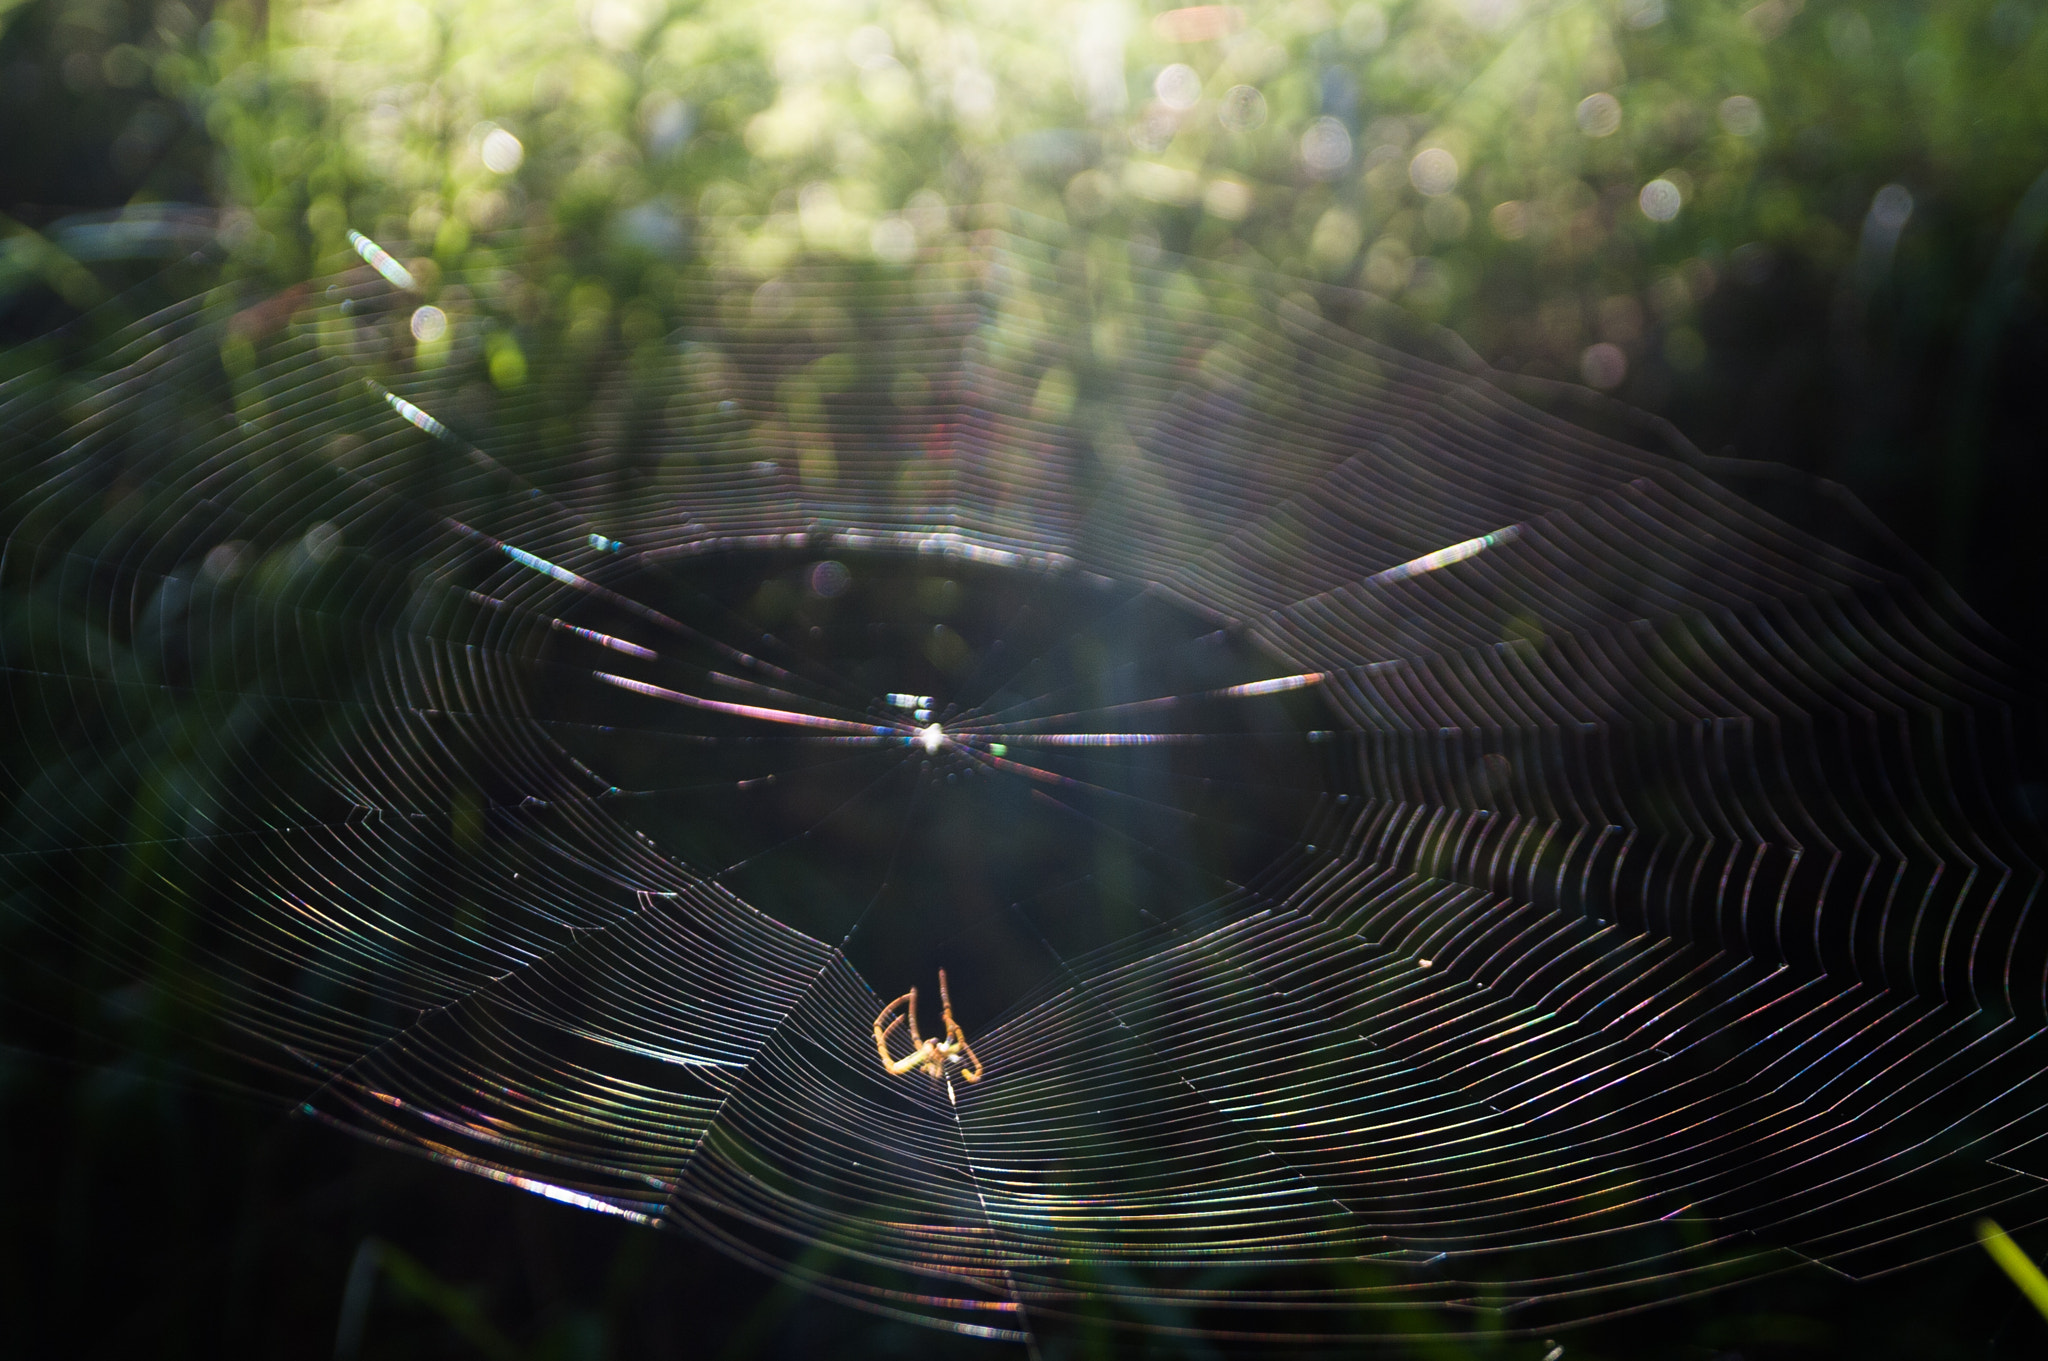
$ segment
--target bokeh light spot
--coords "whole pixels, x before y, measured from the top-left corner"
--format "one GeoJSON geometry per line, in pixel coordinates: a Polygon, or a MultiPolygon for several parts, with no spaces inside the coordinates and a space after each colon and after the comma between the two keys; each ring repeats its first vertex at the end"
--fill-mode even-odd
{"type": "Polygon", "coordinates": [[[1626,377],[1628,369],[1627,355],[1619,346],[1609,342],[1599,342],[1585,348],[1580,357],[1580,374],[1588,385],[1604,391],[1618,387],[1626,377]]]}
{"type": "Polygon", "coordinates": [[[1666,222],[1673,220],[1678,214],[1682,205],[1682,195],[1678,186],[1670,180],[1662,177],[1650,181],[1643,186],[1638,197],[1639,205],[1642,212],[1653,221],[1666,222]]]}
{"type": "Polygon", "coordinates": [[[1202,80],[1193,68],[1183,63],[1174,63],[1162,69],[1154,80],[1154,92],[1161,104],[1174,111],[1184,111],[1191,108],[1199,101],[1202,90],[1202,80]]]}
{"type": "Polygon", "coordinates": [[[909,222],[900,217],[892,216],[879,219],[870,231],[870,246],[876,258],[892,264],[908,263],[915,255],[917,244],[916,232],[909,222]]]}
{"type": "Polygon", "coordinates": [[[816,564],[811,571],[809,581],[812,592],[822,598],[831,599],[843,594],[851,582],[851,573],[845,565],[835,560],[825,560],[816,564]]]}
{"type": "Polygon", "coordinates": [[[1415,188],[1424,195],[1434,197],[1451,192],[1458,183],[1460,168],[1453,154],[1442,147],[1430,147],[1418,152],[1409,163],[1409,178],[1415,188]]]}
{"type": "Polygon", "coordinates": [[[1890,183],[1877,190],[1872,200],[1869,212],[1872,223],[1883,231],[1894,234],[1903,229],[1915,209],[1913,195],[1902,185],[1890,183]]]}
{"type": "Polygon", "coordinates": [[[524,146],[515,135],[503,128],[492,128],[482,139],[480,155],[486,168],[497,174],[508,175],[519,169],[524,159],[524,146]]]}
{"type": "Polygon", "coordinates": [[[1755,99],[1749,96],[1737,94],[1725,98],[1718,107],[1718,118],[1723,129],[1733,135],[1743,137],[1753,136],[1762,130],[1763,118],[1761,107],[1755,99]]]}
{"type": "Polygon", "coordinates": [[[1575,115],[1578,128],[1588,137],[1605,138],[1619,130],[1622,119],[1622,109],[1619,100],[1610,93],[1603,91],[1588,96],[1578,104],[1575,115]]]}
{"type": "Polygon", "coordinates": [[[1320,177],[1328,177],[1342,170],[1350,162],[1352,154],[1352,140],[1348,131],[1337,118],[1325,116],[1313,121],[1303,134],[1300,143],[1300,154],[1303,163],[1310,172],[1320,177]]]}
{"type": "Polygon", "coordinates": [[[1226,129],[1235,132],[1248,132],[1262,126],[1267,118],[1267,103],[1262,93],[1254,86],[1241,84],[1232,87],[1227,91],[1219,105],[1218,114],[1219,120],[1226,129]]]}
{"type": "Polygon", "coordinates": [[[414,311],[410,320],[410,331],[417,342],[431,344],[444,338],[448,330],[448,318],[442,309],[430,304],[421,306],[414,311]]]}

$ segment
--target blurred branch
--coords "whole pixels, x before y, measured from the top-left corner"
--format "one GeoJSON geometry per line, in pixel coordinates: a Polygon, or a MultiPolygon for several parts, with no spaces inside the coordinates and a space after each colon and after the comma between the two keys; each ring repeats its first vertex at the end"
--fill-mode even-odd
{"type": "Polygon", "coordinates": [[[2044,1318],[2048,1318],[2048,1278],[2034,1262],[1995,1221],[1985,1217],[1977,1222],[1976,1228],[1979,1241],[1990,1255],[2041,1313],[2044,1318]]]}
{"type": "Polygon", "coordinates": [[[360,1355],[377,1276],[382,1273],[402,1296],[433,1311],[477,1350],[497,1361],[517,1361],[521,1350],[494,1327],[468,1292],[442,1279],[405,1251],[381,1239],[365,1238],[358,1250],[347,1279],[336,1337],[335,1361],[352,1361],[360,1355]]]}
{"type": "Polygon", "coordinates": [[[105,302],[109,294],[88,269],[46,237],[6,214],[0,212],[0,296],[6,296],[17,278],[36,277],[46,283],[69,304],[82,310],[105,302]]]}

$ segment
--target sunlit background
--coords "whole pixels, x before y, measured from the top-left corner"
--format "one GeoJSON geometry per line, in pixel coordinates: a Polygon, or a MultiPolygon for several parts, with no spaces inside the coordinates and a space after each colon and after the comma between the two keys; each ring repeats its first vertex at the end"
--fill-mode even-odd
{"type": "MultiPolygon", "coordinates": [[[[2008,349],[2048,190],[2027,197],[2048,139],[2048,33],[2022,0],[1943,5],[1574,3],[1296,3],[1158,11],[1114,0],[1067,4],[503,4],[363,3],[199,6],[15,2],[0,42],[10,125],[36,129],[2,150],[14,291],[34,272],[67,287],[23,233],[66,224],[69,209],[206,204],[235,268],[284,282],[340,260],[353,227],[443,271],[483,276],[500,327],[480,339],[500,385],[519,380],[519,349],[549,335],[589,349],[655,346],[673,316],[672,269],[690,253],[724,249],[766,273],[805,253],[902,261],[956,204],[998,203],[1202,257],[1245,260],[1369,289],[1452,327],[1497,368],[1583,383],[1676,418],[1703,446],[1792,461],[1891,493],[1935,463],[1981,459],[1970,406],[2008,349]]],[[[1930,528],[1954,570],[1982,472],[1945,472],[1930,528]]]]}
{"type": "Polygon", "coordinates": [[[2048,28],[2025,0],[1945,4],[1362,1],[1157,9],[1117,0],[1074,3],[448,4],[423,1],[198,5],[16,0],[4,9],[0,91],[14,135],[0,151],[10,240],[0,273],[19,327],[34,278],[77,305],[95,288],[64,262],[189,248],[195,230],[229,252],[228,270],[284,283],[342,262],[352,227],[403,252],[427,286],[459,275],[494,324],[449,343],[423,314],[423,362],[470,363],[500,386],[517,385],[532,346],[657,357],[676,311],[673,272],[685,257],[719,251],[765,275],[805,254],[901,262],[961,204],[1002,203],[1088,230],[1369,289],[1451,329],[1505,372],[1585,384],[1671,418],[1704,450],[1786,462],[1846,482],[1994,614],[2029,595],[1986,541],[2020,528],[2011,493],[2040,483],[1997,399],[2041,352],[2033,266],[2048,202],[2041,148],[2048,145],[2048,28]],[[75,213],[156,204],[153,237],[131,221],[124,237],[75,213]]]}
{"type": "MultiPolygon", "coordinates": [[[[1780,464],[1844,484],[2006,634],[2038,676],[2043,568],[2035,522],[2048,497],[2037,409],[2048,340],[2041,243],[2048,230],[2048,13],[2023,0],[1851,4],[1812,0],[1426,0],[1160,8],[1121,0],[971,3],[344,0],[325,4],[0,0],[0,332],[9,342],[134,318],[158,290],[232,286],[266,297],[363,259],[351,232],[381,242],[421,295],[406,361],[519,403],[553,457],[589,456],[585,419],[620,382],[642,394],[689,383],[687,271],[705,263],[765,280],[751,306],[773,316],[778,274],[824,256],[891,272],[992,204],[1107,240],[1369,291],[1450,332],[1521,396],[1627,435],[1661,418],[1705,452],[1758,463],[1732,483],[1792,516],[1843,514],[1770,474],[1780,464]],[[535,391],[540,373],[589,376],[535,391]]],[[[580,1355],[814,1353],[856,1333],[870,1349],[941,1345],[780,1293],[704,1251],[623,1232],[517,1196],[225,1105],[126,1042],[115,1004],[97,1017],[10,1015],[21,1042],[0,1054],[9,1174],[36,1187],[6,1212],[0,1295],[14,1318],[61,1309],[77,1328],[113,1327],[162,1354],[327,1352],[343,1315],[363,1322],[359,1354],[580,1355]]],[[[1902,1303],[1761,1297],[1673,1322],[1695,1355],[2022,1355],[2041,1338],[1989,1268],[1954,1263],[1902,1303]]],[[[1036,394],[1047,410],[1072,409],[1078,376],[1055,368],[1036,394]]],[[[780,393],[797,415],[835,376],[805,371],[780,393]]],[[[1104,358],[1131,341],[1109,317],[1087,341],[1104,358]]],[[[1587,1342],[1584,1354],[1635,1355],[1646,1334],[1587,1342]]]]}

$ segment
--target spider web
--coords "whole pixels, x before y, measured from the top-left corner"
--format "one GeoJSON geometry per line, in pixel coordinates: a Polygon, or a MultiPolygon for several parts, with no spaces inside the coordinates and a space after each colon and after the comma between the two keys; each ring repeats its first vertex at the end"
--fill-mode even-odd
{"type": "Polygon", "coordinates": [[[97,342],[62,336],[0,390],[9,447],[1,645],[14,731],[4,865],[12,949],[133,981],[297,1112],[588,1209],[681,1229],[842,1300],[994,1339],[1137,1328],[1262,1344],[1545,1330],[1780,1271],[1878,1275],[1959,1245],[1970,1217],[2040,1218],[2048,955],[2034,908],[2040,874],[2002,817],[2010,682],[1982,626],[1935,582],[1854,556],[1730,493],[1699,458],[1642,449],[1545,414],[1365,299],[1012,222],[932,239],[908,268],[809,262],[765,281],[716,258],[680,275],[677,333],[633,352],[569,353],[505,393],[478,378],[517,304],[509,272],[442,289],[452,347],[437,360],[413,349],[414,279],[369,241],[359,270],[241,307],[193,297],[97,342]],[[986,1077],[976,1085],[883,1073],[870,1030],[882,1004],[944,966],[986,1077]]]}

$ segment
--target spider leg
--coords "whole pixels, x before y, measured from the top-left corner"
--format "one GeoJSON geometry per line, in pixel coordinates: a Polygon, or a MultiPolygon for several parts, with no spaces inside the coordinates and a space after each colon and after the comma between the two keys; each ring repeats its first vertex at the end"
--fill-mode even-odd
{"type": "Polygon", "coordinates": [[[964,1054],[966,1062],[960,1074],[964,1081],[971,1084],[979,1081],[983,1074],[983,1066],[962,1033],[955,1025],[951,1031],[951,1039],[957,1042],[960,1053],[964,1054]]]}
{"type": "Polygon", "coordinates": [[[942,1001],[943,1017],[947,1033],[943,1047],[950,1051],[948,1056],[957,1059],[960,1054],[966,1055],[966,1064],[961,1073],[962,1079],[969,1083],[979,1082],[983,1072],[982,1064],[969,1045],[962,1030],[953,1017],[947,980],[944,969],[938,971],[942,1001]]]}
{"type": "Polygon", "coordinates": [[[924,1040],[919,1031],[916,1014],[917,1008],[917,990],[914,986],[901,1000],[907,1001],[906,1013],[910,1036],[914,1045],[922,1048],[924,1040]]]}
{"type": "MultiPolygon", "coordinates": [[[[897,1068],[888,1051],[887,1037],[903,1024],[904,1016],[899,1014],[891,1018],[891,1013],[908,1001],[914,1009],[915,990],[909,994],[895,999],[882,1009],[874,1022],[874,1036],[880,1059],[884,1067],[893,1073],[899,1073],[906,1070],[897,1068]]],[[[911,1024],[914,1034],[915,1026],[914,1019],[911,1024]]]]}
{"type": "Polygon", "coordinates": [[[873,1029],[879,1058],[885,1070],[893,1076],[921,1070],[935,1079],[944,1080],[949,1063],[965,1063],[961,1075],[966,1082],[979,1082],[983,1071],[981,1062],[973,1052],[951,1011],[950,995],[944,970],[939,971],[944,1034],[927,1039],[919,1031],[916,1013],[917,989],[913,987],[909,992],[887,1004],[876,1017],[873,1029]],[[887,1039],[901,1027],[907,1027],[913,1047],[909,1054],[900,1059],[891,1058],[887,1039]]]}

